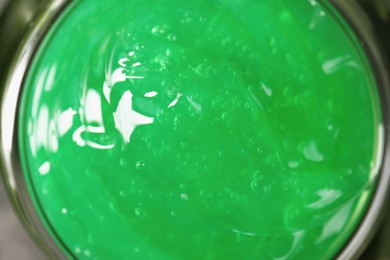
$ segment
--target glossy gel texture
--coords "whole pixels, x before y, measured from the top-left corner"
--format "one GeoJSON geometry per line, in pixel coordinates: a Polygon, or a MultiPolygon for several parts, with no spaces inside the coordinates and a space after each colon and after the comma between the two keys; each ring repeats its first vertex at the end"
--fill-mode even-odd
{"type": "Polygon", "coordinates": [[[43,42],[28,73],[23,93],[19,138],[25,175],[38,210],[57,243],[70,258],[88,259],[325,259],[334,256],[345,244],[361,219],[375,185],[379,160],[380,127],[381,121],[378,98],[372,74],[358,41],[342,19],[330,6],[311,0],[109,0],[74,1],[56,22],[43,42]]]}

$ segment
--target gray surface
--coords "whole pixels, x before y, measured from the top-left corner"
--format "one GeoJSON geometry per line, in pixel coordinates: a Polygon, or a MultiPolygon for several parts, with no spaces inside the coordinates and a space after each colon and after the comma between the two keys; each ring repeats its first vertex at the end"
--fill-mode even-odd
{"type": "Polygon", "coordinates": [[[390,238],[390,215],[387,215],[384,225],[382,225],[379,231],[376,236],[373,240],[370,245],[361,257],[362,260],[368,259],[379,260],[390,260],[390,242],[389,244],[390,238]]]}
{"type": "Polygon", "coordinates": [[[40,252],[34,243],[24,229],[19,220],[13,211],[12,207],[8,201],[8,197],[5,191],[4,185],[0,179],[0,260],[37,260],[44,259],[44,257],[40,252]]]}
{"type": "MultiPolygon", "coordinates": [[[[29,236],[14,212],[9,202],[8,197],[5,191],[4,184],[0,175],[0,260],[43,260],[45,258],[29,236]]],[[[390,216],[388,216],[386,224],[381,227],[381,232],[379,232],[361,259],[372,259],[383,260],[390,259],[390,245],[388,245],[390,240],[390,216]]],[[[3,8],[10,0],[0,0],[0,17],[3,12],[3,8]]],[[[376,0],[376,2],[385,2],[388,4],[390,0],[376,0]]],[[[372,2],[372,0],[367,0],[367,2],[372,2]]]]}
{"type": "Polygon", "coordinates": [[[0,0],[0,10],[2,10],[4,5],[7,3],[7,0],[0,0]]]}
{"type": "MultiPolygon", "coordinates": [[[[9,201],[2,178],[0,173],[0,260],[41,260],[45,259],[44,255],[40,251],[27,233],[12,207],[9,201]]],[[[0,18],[4,17],[4,14],[6,5],[15,0],[0,0],[0,18]]],[[[4,47],[3,43],[0,39],[0,48],[4,47]]]]}

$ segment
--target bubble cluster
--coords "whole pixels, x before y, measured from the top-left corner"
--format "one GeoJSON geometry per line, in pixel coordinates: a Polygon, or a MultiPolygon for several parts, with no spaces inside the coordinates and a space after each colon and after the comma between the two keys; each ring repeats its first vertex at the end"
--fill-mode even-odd
{"type": "Polygon", "coordinates": [[[62,242],[74,254],[68,258],[190,259],[241,259],[332,258],[343,245],[359,221],[369,197],[362,193],[367,189],[371,191],[377,165],[378,129],[380,117],[372,77],[357,41],[349,29],[342,26],[329,8],[314,0],[295,1],[221,0],[212,1],[144,0],[121,1],[85,0],[73,5],[52,28],[37,55],[30,70],[23,95],[20,139],[24,168],[43,214],[62,242]]]}

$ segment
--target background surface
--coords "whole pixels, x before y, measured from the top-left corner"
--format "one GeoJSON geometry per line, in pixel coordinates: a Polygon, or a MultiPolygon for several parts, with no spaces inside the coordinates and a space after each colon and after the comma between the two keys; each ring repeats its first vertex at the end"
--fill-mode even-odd
{"type": "MultiPolygon", "coordinates": [[[[8,198],[4,184],[0,177],[0,260],[9,260],[13,259],[30,260],[43,260],[45,257],[36,246],[27,233],[14,212],[8,198]]],[[[9,60],[7,58],[16,48],[23,30],[19,30],[19,36],[16,32],[23,24],[22,20],[29,20],[42,1],[38,0],[0,0],[0,85],[4,79],[4,72],[9,65],[9,60]],[[5,21],[14,23],[13,32],[3,30],[5,21]],[[9,16],[16,13],[20,16],[9,16]]],[[[390,0],[360,0],[361,5],[369,16],[377,33],[378,38],[382,45],[387,61],[390,61],[390,0]]],[[[360,259],[373,259],[381,260],[390,259],[390,215],[388,214],[384,222],[373,240],[360,259]]]]}

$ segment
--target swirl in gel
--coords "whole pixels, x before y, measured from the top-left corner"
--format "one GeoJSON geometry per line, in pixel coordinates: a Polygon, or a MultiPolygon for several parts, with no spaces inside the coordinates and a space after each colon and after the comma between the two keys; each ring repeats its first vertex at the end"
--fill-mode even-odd
{"type": "Polygon", "coordinates": [[[306,259],[331,258],[343,246],[359,223],[375,186],[379,157],[381,117],[375,82],[359,43],[346,24],[328,4],[303,0],[130,0],[86,0],[73,2],[56,22],[44,40],[30,68],[24,88],[20,118],[19,138],[24,172],[37,207],[56,241],[70,258],[117,259],[306,259]]]}

